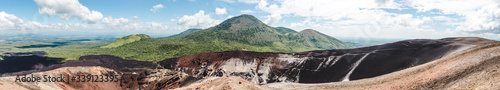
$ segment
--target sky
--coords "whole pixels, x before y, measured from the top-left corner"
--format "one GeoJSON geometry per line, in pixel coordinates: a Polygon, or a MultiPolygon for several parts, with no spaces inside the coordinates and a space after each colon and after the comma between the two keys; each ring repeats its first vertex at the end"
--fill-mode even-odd
{"type": "Polygon", "coordinates": [[[226,19],[243,14],[253,15],[268,25],[275,27],[287,27],[299,31],[306,29],[313,29],[334,37],[392,38],[417,39],[434,39],[450,37],[481,37],[491,39],[500,40],[500,0],[0,0],[0,36],[19,35],[125,35],[142,33],[158,37],[163,37],[179,33],[190,28],[208,28],[218,24],[226,19]]]}

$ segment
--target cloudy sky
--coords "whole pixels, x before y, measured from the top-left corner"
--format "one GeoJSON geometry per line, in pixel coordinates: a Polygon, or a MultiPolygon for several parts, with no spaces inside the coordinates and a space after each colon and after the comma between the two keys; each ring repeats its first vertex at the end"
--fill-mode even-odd
{"type": "Polygon", "coordinates": [[[298,31],[306,29],[314,29],[335,37],[357,37],[380,38],[404,38],[408,39],[417,38],[471,37],[479,37],[500,40],[500,0],[79,0],[0,0],[0,35],[23,35],[27,34],[42,35],[94,35],[98,34],[105,35],[123,35],[141,33],[157,36],[166,36],[178,33],[190,28],[207,28],[215,25],[230,17],[246,14],[253,15],[269,25],[288,27],[298,31]]]}

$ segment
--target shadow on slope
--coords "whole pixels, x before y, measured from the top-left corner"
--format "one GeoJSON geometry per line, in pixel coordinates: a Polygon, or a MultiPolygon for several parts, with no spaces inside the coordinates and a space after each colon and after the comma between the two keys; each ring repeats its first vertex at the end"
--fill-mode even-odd
{"type": "Polygon", "coordinates": [[[64,58],[60,58],[44,57],[39,55],[35,55],[31,53],[21,53],[21,56],[18,52],[18,55],[14,56],[4,56],[3,59],[5,60],[0,60],[0,74],[11,73],[29,70],[39,70],[48,66],[55,64],[61,63],[62,60],[64,60],[64,58]],[[31,55],[26,55],[26,54],[30,54],[31,55]]]}

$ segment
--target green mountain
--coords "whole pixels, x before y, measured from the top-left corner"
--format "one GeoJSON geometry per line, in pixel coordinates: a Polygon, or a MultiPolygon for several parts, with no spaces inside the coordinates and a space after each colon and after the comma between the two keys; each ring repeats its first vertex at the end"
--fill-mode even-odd
{"type": "MultiPolygon", "coordinates": [[[[279,32],[279,33],[287,35],[288,34],[298,33],[295,31],[295,30],[284,27],[275,27],[273,28],[279,32]]],[[[201,29],[188,29],[188,30],[181,32],[181,33],[169,36],[167,37],[178,37],[187,35],[195,32],[198,31],[203,30],[201,29]]]]}
{"type": "Polygon", "coordinates": [[[169,36],[170,37],[178,37],[187,35],[195,32],[198,31],[203,30],[201,29],[188,29],[188,30],[181,32],[181,33],[169,36]]]}
{"type": "Polygon", "coordinates": [[[109,44],[105,46],[100,47],[102,48],[113,48],[117,47],[130,43],[145,39],[151,39],[151,37],[145,34],[138,34],[136,35],[131,35],[124,37],[120,38],[109,44]]]}
{"type": "Polygon", "coordinates": [[[87,52],[87,54],[106,54],[118,56],[128,59],[142,60],[146,60],[150,61],[155,60],[160,60],[184,55],[208,52],[240,50],[256,51],[261,52],[300,52],[314,50],[351,48],[354,46],[331,37],[312,30],[306,30],[301,32],[297,32],[294,30],[282,27],[273,28],[265,24],[253,16],[249,15],[240,15],[224,21],[218,25],[205,29],[193,32],[183,36],[164,38],[138,40],[128,44],[112,45],[114,46],[119,46],[115,48],[103,48],[87,52]]]}
{"type": "Polygon", "coordinates": [[[274,29],[278,32],[285,35],[297,33],[295,30],[289,28],[283,27],[275,27],[274,29]]]}
{"type": "Polygon", "coordinates": [[[301,39],[304,44],[309,47],[315,47],[323,49],[337,49],[340,47],[353,47],[353,45],[343,42],[337,39],[319,32],[311,29],[308,29],[301,31],[296,35],[301,36],[301,39]]]}

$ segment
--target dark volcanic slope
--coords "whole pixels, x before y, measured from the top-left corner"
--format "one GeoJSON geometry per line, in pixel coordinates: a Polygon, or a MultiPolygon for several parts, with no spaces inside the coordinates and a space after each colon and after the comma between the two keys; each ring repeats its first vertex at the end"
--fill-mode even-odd
{"type": "MultiPolygon", "coordinates": [[[[167,69],[164,69],[155,62],[140,61],[132,60],[126,60],[119,57],[108,55],[91,55],[79,57],[79,60],[71,60],[64,63],[51,63],[44,59],[43,60],[33,59],[29,57],[38,57],[36,56],[27,56],[20,58],[17,62],[13,60],[6,61],[4,60],[0,61],[0,69],[3,73],[6,70],[11,70],[7,72],[15,72],[8,74],[12,76],[30,74],[40,75],[38,76],[54,73],[58,73],[66,75],[74,76],[79,75],[100,75],[113,74],[120,75],[117,77],[121,77],[119,82],[96,82],[103,84],[90,83],[86,83],[72,82],[68,83],[64,82],[57,82],[60,88],[65,89],[101,89],[112,88],[112,90],[135,89],[147,89],[151,90],[164,89],[169,89],[176,88],[192,80],[197,80],[192,77],[186,75],[176,71],[172,71],[167,69]],[[32,63],[40,63],[47,67],[38,66],[40,67],[33,67],[32,63]],[[21,68],[21,70],[17,69],[15,70],[7,69],[3,69],[9,66],[16,68],[21,68]],[[116,85],[118,86],[109,86],[110,85],[116,85]],[[43,73],[36,73],[41,72],[43,73]]],[[[11,79],[4,79],[8,82],[14,82],[12,77],[6,77],[11,79]]],[[[45,82],[39,85],[50,84],[45,82]]],[[[33,89],[44,89],[39,87],[37,88],[30,88],[33,89]]],[[[34,84],[29,82],[26,84],[34,84]]],[[[9,57],[5,59],[11,59],[9,57]]],[[[2,81],[0,80],[0,86],[2,81]]]]}
{"type": "Polygon", "coordinates": [[[278,82],[320,83],[324,82],[347,81],[373,77],[415,66],[429,62],[458,51],[463,50],[481,43],[495,42],[479,38],[447,38],[435,40],[425,39],[408,40],[376,46],[362,48],[352,49],[324,50],[296,53],[269,53],[242,51],[234,51],[206,53],[191,55],[168,59],[158,62],[166,68],[175,69],[189,74],[196,77],[231,75],[239,76],[245,79],[259,83],[278,82]],[[471,42],[478,39],[484,42],[471,42]],[[176,65],[174,68],[170,66],[176,65]]]}
{"type": "Polygon", "coordinates": [[[367,90],[365,89],[374,90],[484,90],[500,90],[500,66],[500,42],[497,41],[483,40],[476,38],[462,38],[454,40],[468,40],[462,43],[472,43],[477,45],[470,48],[441,58],[418,66],[383,75],[371,78],[364,79],[346,82],[336,82],[316,84],[285,83],[274,83],[265,85],[274,88],[278,88],[284,90],[308,90],[312,89],[317,90],[367,90]]]}
{"type": "Polygon", "coordinates": [[[42,69],[43,70],[50,70],[62,67],[82,66],[100,66],[108,68],[119,71],[129,71],[134,69],[150,69],[161,68],[161,67],[154,63],[145,61],[127,60],[123,59],[119,57],[108,55],[90,55],[88,56],[83,56],[78,59],[80,60],[76,60],[68,61],[62,64],[58,64],[52,65],[46,68],[42,69]]]}
{"type": "Polygon", "coordinates": [[[151,62],[131,60],[126,60],[119,57],[108,55],[90,55],[88,56],[83,56],[78,59],[80,60],[72,60],[62,63],[59,62],[64,59],[60,58],[54,58],[35,56],[11,56],[7,57],[3,60],[0,61],[0,74],[6,73],[10,73],[10,75],[19,75],[31,73],[35,72],[46,71],[55,69],[63,67],[88,66],[100,66],[111,69],[119,71],[138,71],[150,69],[162,68],[163,67],[151,62]]]}
{"type": "Polygon", "coordinates": [[[370,47],[355,49],[323,51],[317,51],[302,53],[297,53],[303,57],[315,57],[297,65],[302,67],[299,74],[301,76],[308,76],[306,77],[299,78],[299,82],[314,83],[338,81],[346,81],[372,77],[400,70],[422,64],[442,57],[462,47],[467,47],[467,45],[457,44],[449,41],[441,40],[407,40],[393,43],[370,47]]]}
{"type": "Polygon", "coordinates": [[[46,53],[42,51],[33,51],[35,52],[27,53],[15,53],[11,52],[5,53],[4,54],[9,56],[3,56],[3,60],[0,60],[0,74],[4,74],[17,72],[27,70],[39,70],[46,67],[47,66],[49,66],[53,64],[58,64],[64,58],[58,58],[42,57],[47,54],[46,53]]]}

